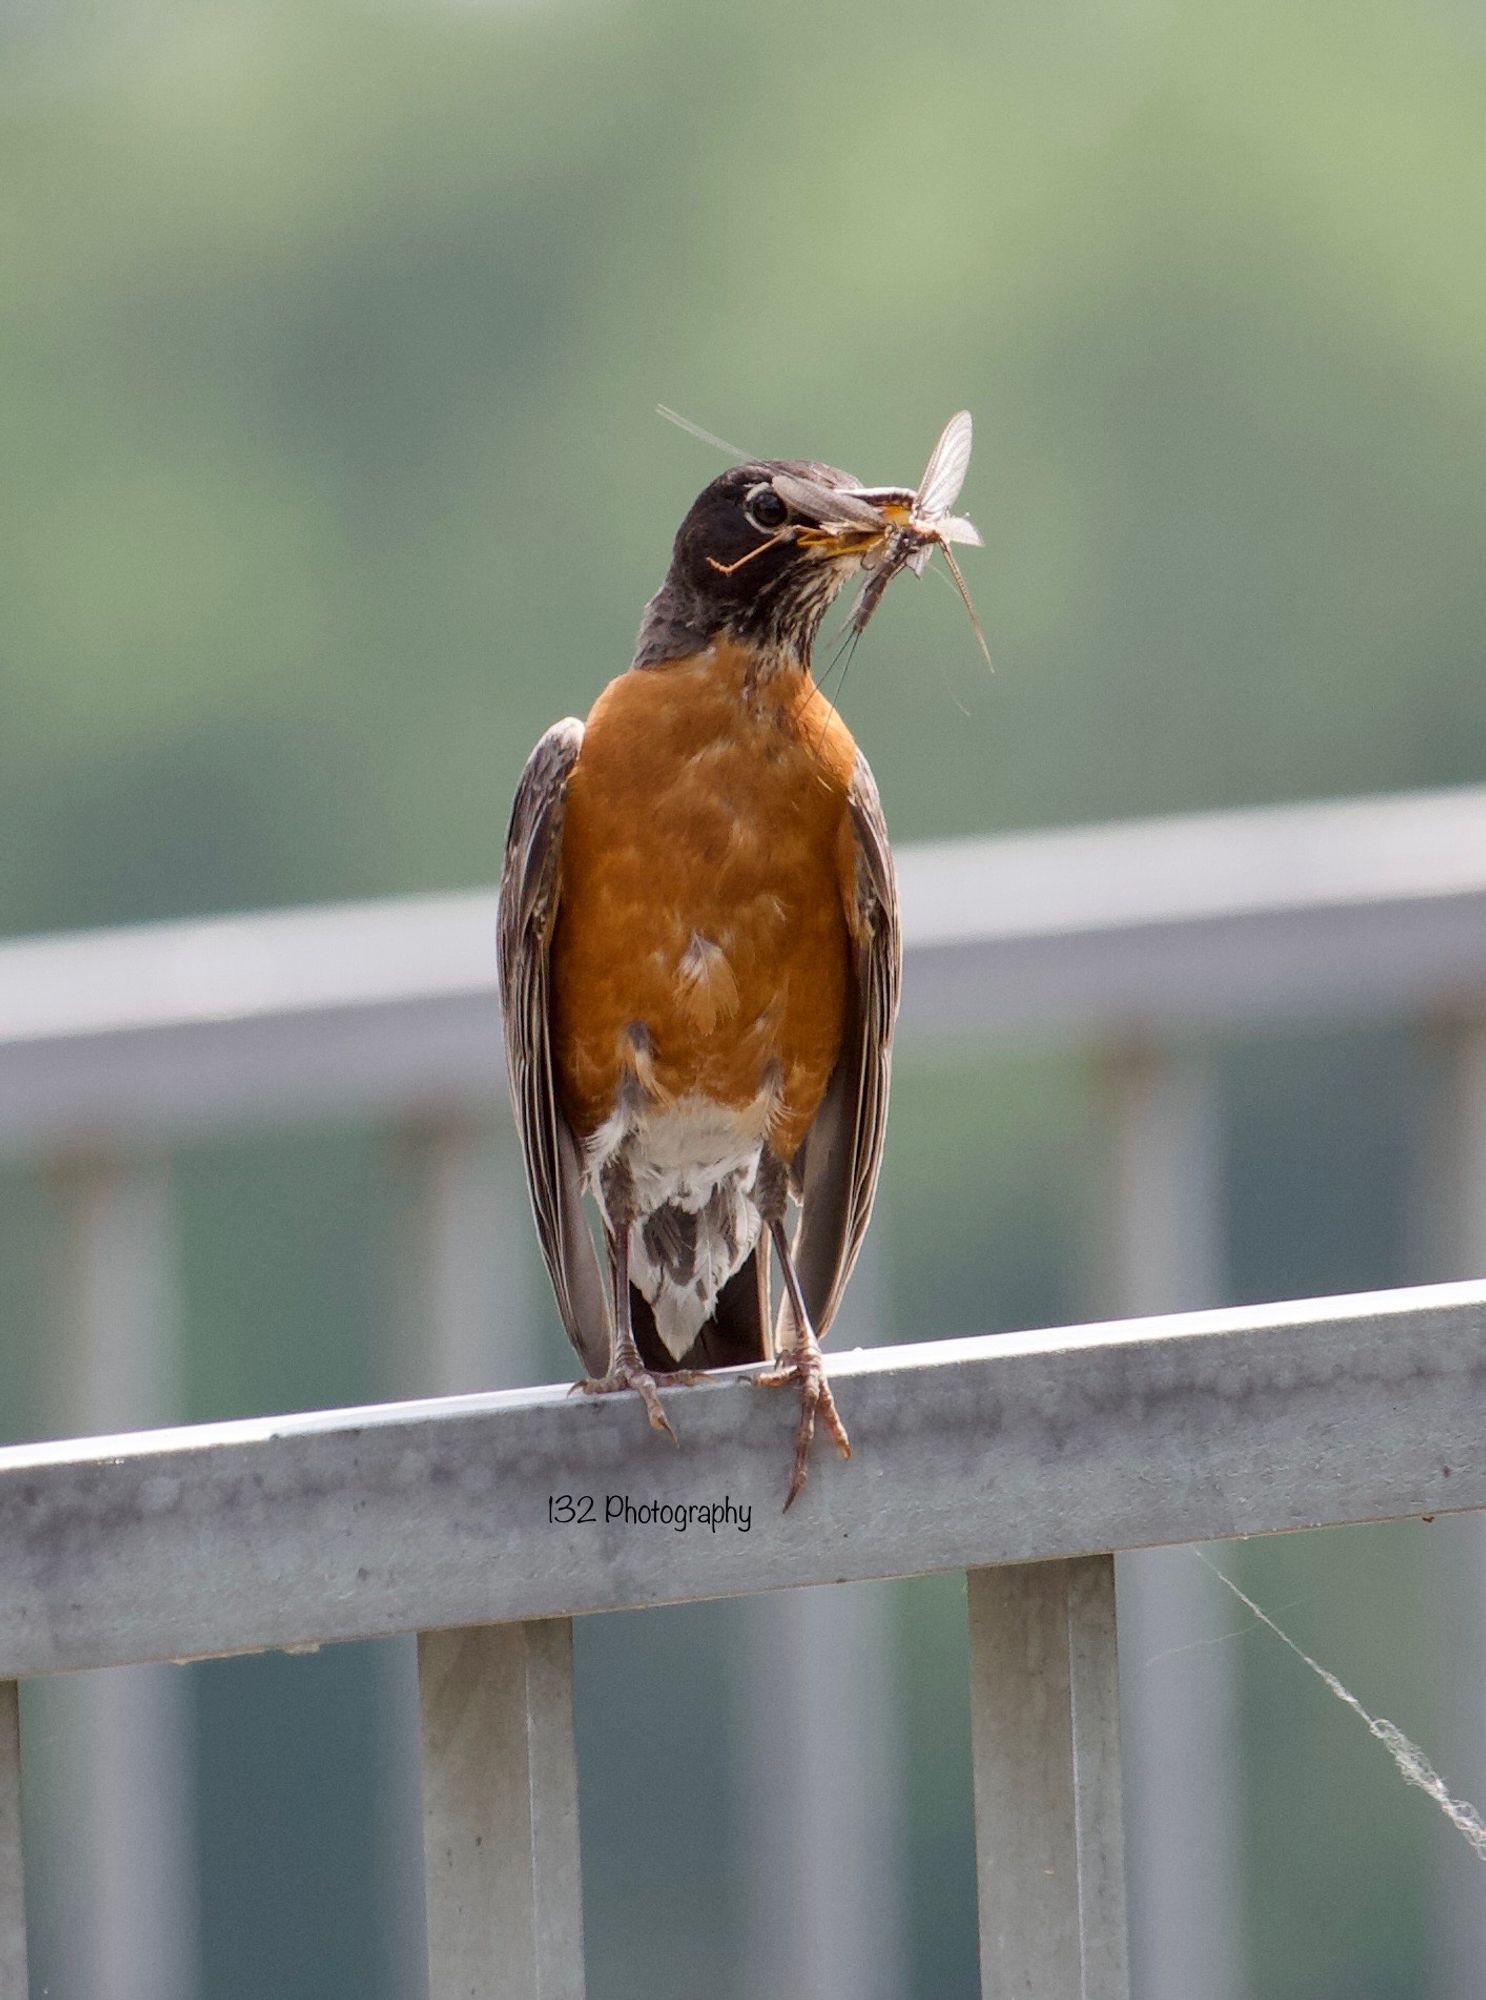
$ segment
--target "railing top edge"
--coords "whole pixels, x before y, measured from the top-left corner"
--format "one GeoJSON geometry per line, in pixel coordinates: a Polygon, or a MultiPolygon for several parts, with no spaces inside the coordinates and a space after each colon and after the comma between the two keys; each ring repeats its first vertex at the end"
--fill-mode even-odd
{"type": "Polygon", "coordinates": [[[1119,930],[1262,914],[1369,905],[1384,913],[1401,903],[1477,896],[1486,891],[1486,786],[1195,813],[923,844],[906,849],[900,861],[909,945],[1053,937],[1075,930],[1119,930]]]}
{"type": "MultiPolygon", "coordinates": [[[[1041,1357],[1054,1361],[1099,1350],[1137,1362],[1166,1344],[1181,1341],[1221,1342],[1239,1335],[1282,1334],[1323,1324],[1342,1330],[1349,1322],[1373,1331],[1421,1314],[1486,1313],[1486,1281],[1465,1281],[1328,1297],[1224,1307],[865,1348],[826,1349],[831,1378],[835,1385],[869,1377],[899,1378],[911,1392],[916,1377],[983,1364],[992,1373],[1021,1358],[1041,1357]]],[[[572,1382],[393,1401],[0,1446],[0,1479],[50,1468],[108,1465],[170,1453],[193,1454],[250,1446],[478,1420],[495,1425],[537,1409],[582,1411],[594,1407],[574,1397],[572,1382]]],[[[750,1377],[752,1368],[717,1369],[685,1394],[684,1408],[750,1377]]]]}
{"type": "Polygon", "coordinates": [[[670,1398],[682,1448],[674,1452],[641,1422],[629,1398],[579,1399],[552,1388],[57,1445],[12,1447],[0,1455],[0,1677],[369,1637],[417,1629],[599,1611],[813,1584],[1486,1507],[1486,1284],[1474,1283],[841,1355],[831,1363],[838,1400],[857,1452],[849,1465],[818,1451],[802,1501],[781,1514],[794,1400],[725,1379],[670,1398]],[[592,1497],[587,1517],[552,1508],[562,1494],[592,1497]]]}
{"type": "MultiPolygon", "coordinates": [[[[907,846],[899,852],[908,951],[952,945],[992,945],[1216,920],[1226,916],[1427,902],[1486,896],[1486,786],[1458,790],[1230,811],[907,846]]],[[[475,890],[0,942],[0,1049],[100,1035],[285,1019],[336,1011],[489,995],[494,990],[493,893],[475,890]]]]}
{"type": "Polygon", "coordinates": [[[236,914],[0,942],[0,1045],[103,1034],[292,1017],[348,1007],[375,1007],[438,996],[445,998],[493,993],[494,893],[482,890],[236,914]]]}

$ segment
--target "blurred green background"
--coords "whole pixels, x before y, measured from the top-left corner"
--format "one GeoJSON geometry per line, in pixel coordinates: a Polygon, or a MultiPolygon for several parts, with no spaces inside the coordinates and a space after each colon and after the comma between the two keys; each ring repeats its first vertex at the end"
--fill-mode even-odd
{"type": "MultiPolygon", "coordinates": [[[[0,1],[0,932],[11,934],[490,882],[514,779],[535,735],[622,668],[679,515],[721,462],[651,413],[664,400],[758,453],[823,456],[874,481],[911,480],[950,410],[974,409],[978,447],[964,499],[988,546],[966,562],[998,668],[987,677],[952,595],[931,582],[891,594],[840,695],[902,840],[1485,777],[1486,25],[1466,0],[1015,5],[686,7],[677,0],[0,1]]],[[[379,1880],[375,1660],[350,1650],[309,1660],[226,1663],[196,1673],[206,2000],[392,2000],[389,1904],[379,1880]]],[[[382,1251],[397,1175],[378,1134],[332,1132],[182,1153],[188,1413],[199,1418],[377,1394],[394,1336],[382,1251]]],[[[1447,1835],[1290,1660],[1247,1635],[1244,1649],[1247,1897],[1253,1991],[1267,2000],[1414,2000],[1435,1990],[1431,1934],[1447,1835]]],[[[1085,1152],[1074,1055],[1054,1046],[903,1064],[881,1219],[899,1338],[1050,1322],[1077,1314],[1085,1152]]],[[[1233,1298],[1356,1289],[1409,1276],[1403,1202],[1416,1054],[1383,1030],[1257,1040],[1223,1050],[1233,1298]]],[[[691,1686],[672,1748],[640,1770],[596,1741],[585,1772],[593,2000],[738,1991],[737,1826],[696,1818],[729,1771],[703,1695],[727,1628],[710,1609],[585,1631],[586,1670],[691,1686]],[[631,1854],[635,1784],[672,1815],[670,1898],[690,1913],[671,1988],[654,1983],[658,1886],[631,1854]]],[[[1418,1526],[1233,1552],[1234,1564],[1371,1703],[1438,1746],[1454,1662],[1418,1526]]],[[[912,1991],[965,2000],[976,1991],[959,1600],[947,1582],[904,1589],[899,1675],[908,1718],[912,1991]]],[[[38,1426],[46,1199],[19,1167],[0,1180],[0,1334],[10,1435],[38,1426]]],[[[554,1339],[536,1372],[568,1368],[554,1339]]]]}

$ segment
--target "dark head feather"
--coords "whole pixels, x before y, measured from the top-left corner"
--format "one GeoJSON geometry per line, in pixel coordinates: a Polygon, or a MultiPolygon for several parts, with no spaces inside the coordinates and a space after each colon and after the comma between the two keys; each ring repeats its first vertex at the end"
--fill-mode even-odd
{"type": "Polygon", "coordinates": [[[644,667],[691,653],[720,637],[732,638],[772,657],[806,663],[826,609],[859,560],[857,553],[819,540],[811,544],[799,532],[822,529],[827,508],[801,505],[801,484],[792,484],[788,503],[772,488],[776,474],[829,493],[855,494],[859,483],[838,469],[811,461],[760,461],[733,467],[708,484],[693,504],[678,530],[667,575],[643,616],[633,664],[644,667]]]}

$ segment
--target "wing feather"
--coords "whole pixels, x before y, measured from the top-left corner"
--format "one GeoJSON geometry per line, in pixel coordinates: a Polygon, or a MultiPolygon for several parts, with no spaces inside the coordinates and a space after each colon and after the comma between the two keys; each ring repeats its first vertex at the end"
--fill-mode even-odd
{"type": "Polygon", "coordinates": [[[538,1238],[567,1333],[590,1375],[602,1376],[609,1362],[609,1307],[582,1200],[582,1151],[561,1109],[555,1085],[550,1032],[550,947],[561,887],[561,842],[568,781],[583,742],[583,723],[570,717],[550,727],[533,750],[519,781],[509,825],[499,893],[499,964],[508,1078],[538,1238]]]}
{"type": "Polygon", "coordinates": [[[859,752],[848,797],[856,855],[855,907],[847,912],[854,945],[850,1017],[840,1056],[805,1142],[797,1173],[802,1215],[795,1243],[797,1268],[817,1334],[824,1336],[834,1316],[867,1229],[881,1162],[889,1093],[891,1044],[901,985],[902,941],[896,877],[878,791],[866,761],[859,752]]]}

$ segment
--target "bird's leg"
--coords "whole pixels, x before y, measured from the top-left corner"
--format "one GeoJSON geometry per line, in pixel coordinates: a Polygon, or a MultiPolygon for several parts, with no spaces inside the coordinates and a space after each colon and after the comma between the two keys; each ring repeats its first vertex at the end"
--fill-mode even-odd
{"type": "Polygon", "coordinates": [[[634,1338],[631,1311],[629,1268],[630,1261],[631,1203],[612,1198],[617,1190],[605,1187],[605,1206],[610,1224],[610,1261],[613,1286],[613,1319],[609,1368],[604,1378],[588,1378],[574,1386],[585,1394],[603,1394],[632,1389],[639,1395],[652,1428],[664,1432],[674,1444],[680,1443],[662,1405],[653,1375],[646,1370],[634,1338]]]}
{"type": "Polygon", "coordinates": [[[819,1344],[809,1318],[782,1218],[769,1223],[770,1236],[780,1261],[789,1309],[784,1318],[787,1346],[775,1363],[754,1379],[760,1387],[799,1383],[801,1404],[791,1476],[784,1511],[788,1511],[807,1481],[809,1455],[818,1414],[823,1420],[842,1457],[851,1457],[851,1446],[828,1383],[819,1344]]]}
{"type": "Polygon", "coordinates": [[[771,1364],[775,1358],[775,1339],[770,1270],[770,1238],[767,1229],[761,1233],[755,1249],[755,1271],[758,1299],[759,1322],[764,1350],[763,1359],[771,1364]]]}
{"type": "Polygon", "coordinates": [[[791,1476],[784,1508],[787,1512],[807,1482],[809,1455],[818,1415],[822,1418],[842,1457],[851,1457],[851,1446],[828,1383],[819,1344],[808,1313],[784,1225],[784,1202],[787,1183],[783,1163],[766,1154],[755,1183],[755,1196],[772,1245],[779,1258],[789,1310],[781,1317],[786,1331],[786,1347],[775,1363],[753,1378],[756,1386],[800,1385],[801,1404],[791,1476]]]}

